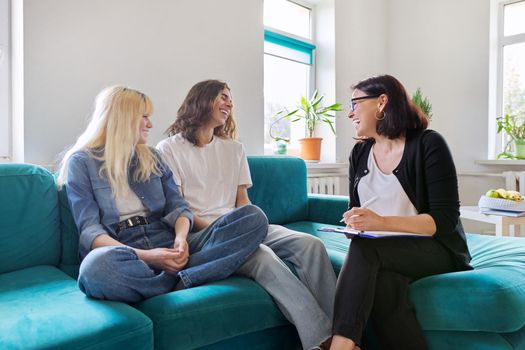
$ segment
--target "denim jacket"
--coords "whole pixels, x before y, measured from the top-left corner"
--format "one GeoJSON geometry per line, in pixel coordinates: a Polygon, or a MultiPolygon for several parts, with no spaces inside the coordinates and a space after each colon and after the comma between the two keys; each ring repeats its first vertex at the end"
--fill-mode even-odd
{"type": "MultiPolygon", "coordinates": [[[[109,182],[98,174],[103,162],[94,158],[87,151],[80,151],[73,154],[68,162],[66,190],[73,217],[79,231],[79,252],[82,259],[90,252],[94,239],[101,234],[107,234],[118,241],[116,231],[119,220],[119,214],[109,182]]],[[[193,217],[188,205],[181,195],[173,179],[171,169],[157,156],[161,172],[160,176],[153,174],[147,182],[134,182],[133,178],[136,162],[133,158],[128,173],[128,179],[131,189],[141,200],[144,205],[150,212],[149,221],[162,221],[172,228],[180,215],[187,217],[190,221],[190,227],[193,223],[193,217]]]]}

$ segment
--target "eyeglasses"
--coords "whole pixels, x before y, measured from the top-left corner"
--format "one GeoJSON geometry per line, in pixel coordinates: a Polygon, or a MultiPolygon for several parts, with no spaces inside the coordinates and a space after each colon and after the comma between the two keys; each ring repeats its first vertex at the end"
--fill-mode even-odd
{"type": "Polygon", "coordinates": [[[376,94],[378,95],[372,95],[362,96],[354,98],[351,99],[350,103],[351,107],[349,111],[354,112],[357,104],[356,105],[356,101],[368,99],[375,98],[376,98],[382,95],[380,94],[376,94]]]}

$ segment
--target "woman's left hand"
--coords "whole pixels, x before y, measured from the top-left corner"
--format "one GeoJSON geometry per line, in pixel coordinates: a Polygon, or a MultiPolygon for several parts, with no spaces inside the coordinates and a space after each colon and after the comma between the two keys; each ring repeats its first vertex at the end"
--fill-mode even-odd
{"type": "Polygon", "coordinates": [[[344,222],[348,225],[347,226],[355,230],[363,231],[378,230],[382,230],[384,225],[384,218],[368,208],[355,207],[350,210],[345,212],[343,215],[344,222]]]}
{"type": "Polygon", "coordinates": [[[175,263],[182,269],[187,263],[189,259],[189,247],[186,239],[182,238],[176,237],[174,243],[174,248],[179,255],[179,257],[174,259],[175,263]]]}

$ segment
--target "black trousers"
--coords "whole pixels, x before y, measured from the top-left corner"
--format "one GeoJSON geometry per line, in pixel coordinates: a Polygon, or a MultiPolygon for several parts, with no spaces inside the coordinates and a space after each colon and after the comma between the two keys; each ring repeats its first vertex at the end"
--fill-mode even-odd
{"type": "Polygon", "coordinates": [[[414,308],[408,300],[408,290],[410,282],[426,276],[454,271],[456,270],[454,259],[447,249],[433,238],[390,237],[377,239],[354,238],[338,279],[335,300],[333,334],[343,336],[353,340],[357,344],[361,344],[361,337],[369,318],[372,320],[375,332],[379,339],[383,349],[423,350],[428,348],[421,328],[417,320],[414,308]]]}

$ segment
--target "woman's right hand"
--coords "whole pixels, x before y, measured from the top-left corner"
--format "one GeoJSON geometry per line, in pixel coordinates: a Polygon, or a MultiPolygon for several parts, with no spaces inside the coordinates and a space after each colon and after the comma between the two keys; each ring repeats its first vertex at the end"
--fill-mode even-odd
{"type": "Polygon", "coordinates": [[[384,217],[377,214],[373,211],[369,209],[360,207],[355,207],[343,213],[343,218],[341,221],[343,222],[350,228],[361,231],[372,230],[384,230],[384,217]]]}
{"type": "Polygon", "coordinates": [[[174,274],[178,273],[185,265],[177,262],[179,259],[181,254],[178,250],[171,248],[156,248],[148,250],[136,249],[138,257],[142,260],[149,266],[156,269],[163,270],[169,273],[174,274]]]}

